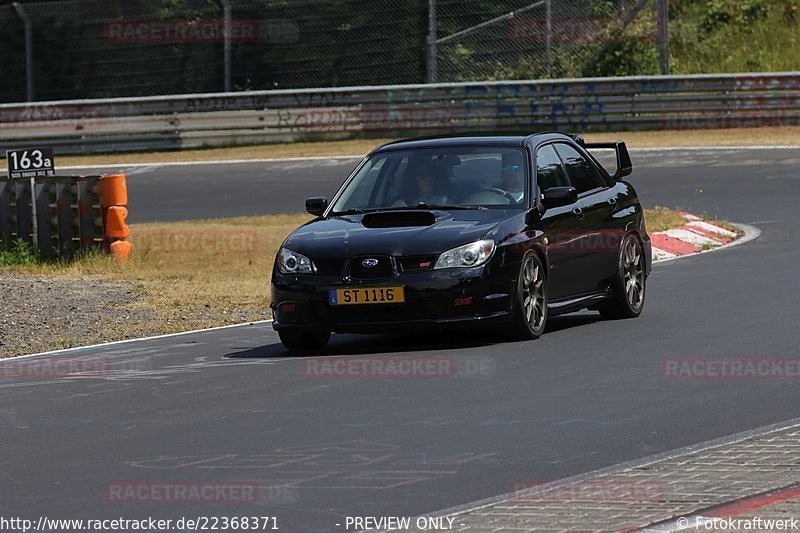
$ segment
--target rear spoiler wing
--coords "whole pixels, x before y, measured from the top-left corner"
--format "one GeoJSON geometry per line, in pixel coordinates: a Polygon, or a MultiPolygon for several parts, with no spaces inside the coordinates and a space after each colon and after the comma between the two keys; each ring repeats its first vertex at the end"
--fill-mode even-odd
{"type": "Polygon", "coordinates": [[[621,141],[596,143],[586,143],[580,135],[574,135],[570,137],[587,150],[598,149],[614,149],[616,156],[616,170],[612,178],[615,180],[620,180],[632,173],[632,163],[625,142],[621,141]]]}

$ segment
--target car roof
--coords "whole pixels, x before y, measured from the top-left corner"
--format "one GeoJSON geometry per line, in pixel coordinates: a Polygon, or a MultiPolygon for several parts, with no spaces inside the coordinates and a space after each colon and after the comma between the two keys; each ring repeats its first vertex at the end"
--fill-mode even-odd
{"type": "Polygon", "coordinates": [[[435,136],[404,139],[385,144],[375,149],[372,153],[379,153],[400,150],[408,150],[437,147],[460,146],[524,146],[528,143],[537,144],[544,141],[553,140],[563,140],[574,141],[574,138],[566,134],[554,132],[544,132],[540,133],[513,135],[491,134],[478,134],[435,136]]]}

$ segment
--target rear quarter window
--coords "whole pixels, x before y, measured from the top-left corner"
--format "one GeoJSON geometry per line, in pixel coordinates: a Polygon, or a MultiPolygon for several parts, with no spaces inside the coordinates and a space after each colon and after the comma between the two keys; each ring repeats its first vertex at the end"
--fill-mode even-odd
{"type": "Polygon", "coordinates": [[[605,186],[607,184],[601,178],[593,165],[576,150],[572,146],[562,143],[558,143],[554,145],[563,163],[572,186],[576,189],[579,194],[605,186]]]}

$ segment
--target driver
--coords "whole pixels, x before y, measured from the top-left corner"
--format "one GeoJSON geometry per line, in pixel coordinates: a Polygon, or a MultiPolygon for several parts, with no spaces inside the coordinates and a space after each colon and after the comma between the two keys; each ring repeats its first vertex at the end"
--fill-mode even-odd
{"type": "Polygon", "coordinates": [[[519,202],[524,198],[525,180],[524,169],[522,159],[516,154],[514,155],[507,155],[503,158],[502,175],[502,181],[500,187],[508,192],[510,196],[514,198],[515,202],[519,202]]]}

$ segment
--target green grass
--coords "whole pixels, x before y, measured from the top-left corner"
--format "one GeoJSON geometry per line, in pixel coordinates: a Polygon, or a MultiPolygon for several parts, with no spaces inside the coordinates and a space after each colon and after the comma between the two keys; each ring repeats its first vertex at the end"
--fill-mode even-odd
{"type": "Polygon", "coordinates": [[[670,5],[670,54],[672,74],[681,74],[737,72],[771,72],[796,70],[800,68],[800,0],[673,0],[670,5]]]}
{"type": "Polygon", "coordinates": [[[18,240],[6,247],[0,242],[0,266],[27,265],[37,264],[40,260],[37,254],[28,243],[22,240],[18,240]]]}
{"type": "Polygon", "coordinates": [[[680,212],[660,206],[656,206],[652,209],[645,209],[645,220],[647,232],[652,233],[680,227],[686,224],[686,220],[680,212]]]}

